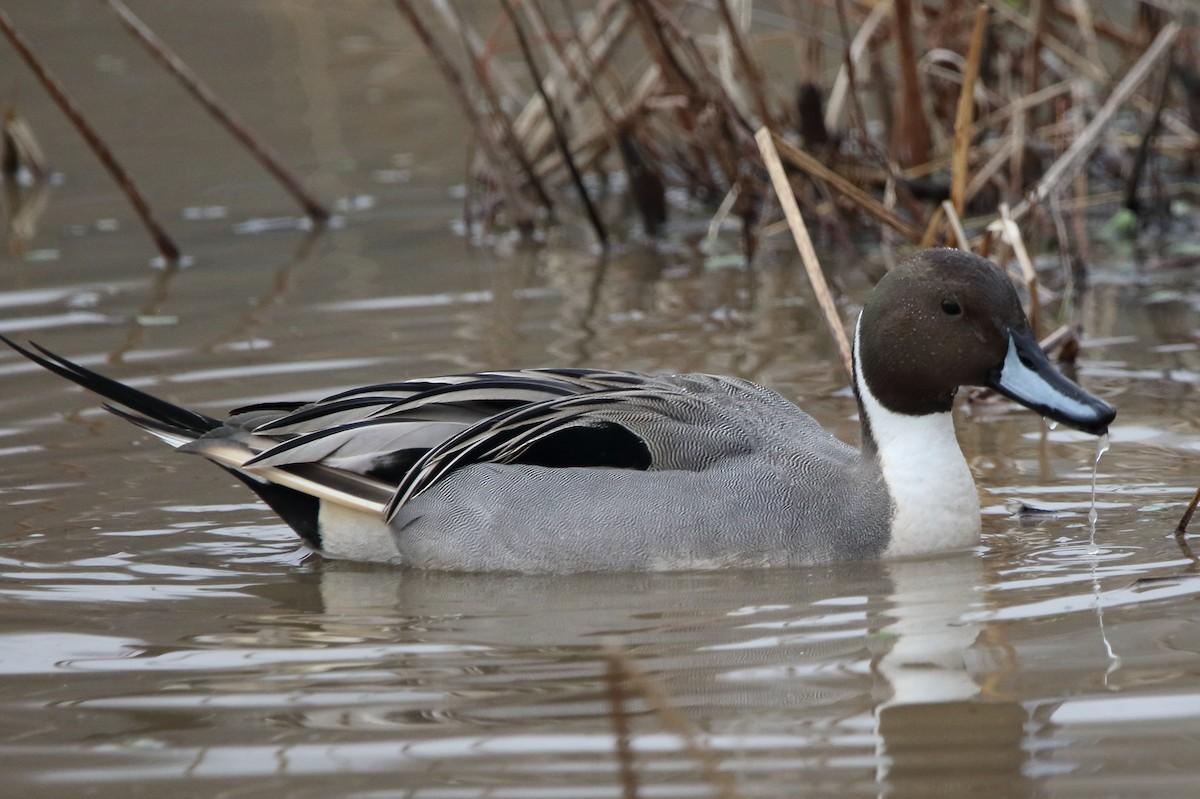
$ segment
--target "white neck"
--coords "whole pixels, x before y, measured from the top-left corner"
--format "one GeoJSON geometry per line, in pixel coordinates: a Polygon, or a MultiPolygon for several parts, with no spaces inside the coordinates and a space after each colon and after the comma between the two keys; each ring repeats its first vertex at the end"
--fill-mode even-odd
{"type": "Polygon", "coordinates": [[[980,533],[980,509],[977,489],[956,437],[951,412],[916,415],[899,414],[885,408],[871,392],[861,373],[858,332],[856,328],[854,378],[876,447],[885,482],[894,505],[891,527],[891,539],[884,556],[908,556],[968,547],[978,544],[980,533]]]}

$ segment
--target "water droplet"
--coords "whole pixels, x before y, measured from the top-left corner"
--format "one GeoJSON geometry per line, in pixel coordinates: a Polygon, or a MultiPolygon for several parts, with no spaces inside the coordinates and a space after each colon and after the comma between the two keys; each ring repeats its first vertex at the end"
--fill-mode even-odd
{"type": "Polygon", "coordinates": [[[1098,438],[1096,455],[1093,465],[1093,471],[1091,485],[1091,502],[1088,516],[1090,533],[1089,542],[1089,554],[1093,555],[1098,554],[1099,550],[1095,538],[1098,513],[1096,506],[1096,488],[1099,462],[1104,453],[1110,448],[1110,440],[1107,432],[1098,438]]]}

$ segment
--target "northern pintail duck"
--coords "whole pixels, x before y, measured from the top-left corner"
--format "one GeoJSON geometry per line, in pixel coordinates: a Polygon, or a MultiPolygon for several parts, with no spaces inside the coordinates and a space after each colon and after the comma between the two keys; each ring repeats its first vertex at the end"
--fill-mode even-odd
{"type": "Polygon", "coordinates": [[[187,410],[90,371],[35,344],[32,350],[4,341],[35,362],[125,408],[106,408],[185,452],[200,454],[231,472],[280,515],[310,547],[332,558],[390,562],[421,568],[472,571],[656,570],[804,564],[828,560],[913,555],[969,547],[980,541],[980,505],[974,481],[956,439],[951,410],[959,386],[987,386],[1049,418],[1100,435],[1116,416],[1113,408],[1066,378],[1051,365],[1036,342],[1012,284],[995,264],[963,251],[936,249],[917,252],[881,279],[864,306],[854,336],[854,388],[860,409],[862,448],[839,441],[782,395],[746,380],[705,374],[655,375],[573,368],[500,371],[407,380],[360,387],[313,402],[273,402],[239,408],[225,421],[187,410]]]}

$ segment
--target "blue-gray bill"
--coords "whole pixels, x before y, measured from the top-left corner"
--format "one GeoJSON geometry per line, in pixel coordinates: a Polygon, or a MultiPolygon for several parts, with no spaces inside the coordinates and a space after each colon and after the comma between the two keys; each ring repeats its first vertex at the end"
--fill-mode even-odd
{"type": "Polygon", "coordinates": [[[988,387],[1050,419],[1093,435],[1104,435],[1116,415],[1116,410],[1103,400],[1088,392],[1066,377],[1049,361],[1031,332],[1027,331],[1010,332],[1008,351],[1001,368],[990,377],[988,387]]]}

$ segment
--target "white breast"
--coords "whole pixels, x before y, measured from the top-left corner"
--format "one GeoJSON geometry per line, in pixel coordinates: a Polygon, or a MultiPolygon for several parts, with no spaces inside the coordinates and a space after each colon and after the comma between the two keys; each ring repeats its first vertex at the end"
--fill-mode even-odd
{"type": "MultiPolygon", "coordinates": [[[[870,391],[857,366],[855,379],[878,451],[883,475],[894,504],[890,543],[884,554],[893,557],[913,555],[970,547],[978,544],[981,529],[979,500],[976,486],[956,438],[952,414],[947,412],[916,416],[896,413],[883,407],[870,391]]],[[[855,355],[858,364],[858,338],[856,334],[855,355]]]]}

